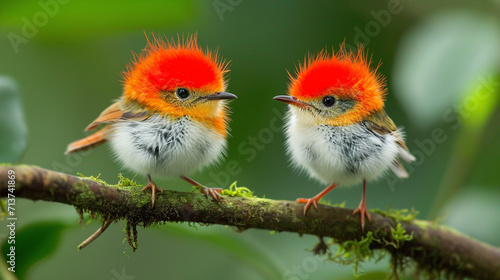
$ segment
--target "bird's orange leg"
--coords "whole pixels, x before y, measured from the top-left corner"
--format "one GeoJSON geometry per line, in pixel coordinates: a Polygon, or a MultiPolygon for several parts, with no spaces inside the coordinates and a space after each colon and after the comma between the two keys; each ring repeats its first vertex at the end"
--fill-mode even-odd
{"type": "Polygon", "coordinates": [[[365,220],[365,215],[371,222],[371,217],[366,207],[366,180],[364,180],[363,183],[363,192],[361,201],[357,209],[354,210],[353,213],[354,214],[359,212],[360,214],[361,225],[363,230],[364,230],[365,220]]]}
{"type": "Polygon", "coordinates": [[[220,194],[222,191],[222,189],[220,188],[210,188],[206,187],[195,181],[185,176],[181,175],[180,178],[186,181],[196,187],[200,189],[200,191],[208,197],[208,195],[210,195],[217,201],[219,201],[221,198],[220,194]]]}
{"type": "Polygon", "coordinates": [[[152,206],[154,206],[156,195],[156,191],[164,192],[163,191],[163,189],[157,187],[157,185],[153,182],[149,173],[147,174],[148,184],[141,190],[143,191],[149,188],[151,188],[152,192],[152,206]]]}
{"type": "Polygon", "coordinates": [[[305,207],[304,208],[304,214],[306,213],[311,204],[317,209],[317,204],[322,197],[323,197],[330,191],[336,187],[336,184],[333,184],[328,187],[315,196],[311,198],[307,199],[303,198],[299,198],[295,201],[298,203],[306,203],[305,207]]]}

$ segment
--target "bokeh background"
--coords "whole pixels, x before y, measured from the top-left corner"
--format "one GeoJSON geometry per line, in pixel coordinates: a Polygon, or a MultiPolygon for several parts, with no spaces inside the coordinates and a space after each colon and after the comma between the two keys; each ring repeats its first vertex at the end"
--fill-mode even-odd
{"type": "MultiPolygon", "coordinates": [[[[311,197],[325,186],[291,170],[285,154],[283,133],[273,128],[275,123],[281,126],[285,105],[272,100],[273,96],[287,93],[288,71],[292,73],[307,53],[318,53],[322,48],[337,49],[344,40],[349,49],[361,44],[366,46],[375,66],[381,61],[379,72],[387,77],[388,93],[386,109],[397,125],[404,127],[409,148],[418,158],[409,168],[410,178],[402,182],[391,176],[369,184],[367,195],[368,208],[417,209],[421,219],[430,219],[446,224],[487,243],[499,246],[500,180],[500,114],[499,105],[500,83],[500,1],[363,0],[355,1],[172,0],[168,1],[71,0],[11,1],[0,1],[0,99],[1,161],[31,164],[72,174],[98,175],[107,182],[117,182],[119,171],[130,177],[135,176],[111,159],[108,147],[100,147],[87,154],[63,156],[66,144],[84,135],[83,128],[122,93],[121,74],[132,57],[147,45],[144,33],[171,36],[198,33],[199,44],[218,50],[224,59],[231,60],[229,91],[240,96],[232,104],[231,135],[226,163],[200,172],[194,178],[211,186],[227,187],[233,181],[254,191],[256,196],[292,200],[298,197],[311,197]],[[227,161],[238,166],[228,168],[227,161]]],[[[309,250],[316,244],[317,237],[255,230],[238,233],[230,227],[171,224],[154,228],[139,228],[139,250],[133,254],[124,240],[124,222],[113,223],[104,234],[79,253],[75,247],[100,226],[96,221],[81,229],[74,207],[58,204],[17,199],[18,230],[17,265],[20,279],[354,279],[353,268],[313,257],[309,250]]],[[[361,186],[333,190],[326,198],[333,203],[346,202],[346,207],[356,207],[361,196],[361,186]]],[[[362,264],[363,275],[358,279],[386,279],[388,258],[377,263],[369,262],[362,264]]],[[[192,187],[178,179],[156,180],[164,188],[188,191],[192,187]]],[[[0,225],[0,236],[4,242],[7,232],[4,219],[0,225]]],[[[137,182],[146,183],[146,178],[136,175],[137,182]]]]}

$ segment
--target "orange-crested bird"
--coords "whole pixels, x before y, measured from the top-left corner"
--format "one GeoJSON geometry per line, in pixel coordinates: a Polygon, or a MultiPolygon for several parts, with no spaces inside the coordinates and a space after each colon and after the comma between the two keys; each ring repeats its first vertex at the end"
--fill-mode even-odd
{"type": "Polygon", "coordinates": [[[106,109],[85,130],[90,131],[104,125],[102,129],[83,139],[69,144],[66,154],[77,152],[89,149],[109,141],[116,158],[126,167],[136,172],[147,176],[148,183],[142,190],[152,188],[152,205],[154,206],[157,191],[164,191],[151,180],[151,176],[178,176],[201,189],[206,196],[210,195],[216,200],[220,199],[220,189],[207,188],[187,177],[191,173],[220,159],[226,148],[228,113],[226,100],[238,98],[233,94],[225,92],[227,85],[224,75],[228,72],[227,63],[220,61],[217,55],[199,47],[195,36],[188,36],[187,40],[162,40],[154,38],[152,44],[148,39],[148,46],[135,59],[124,74],[124,90],[121,98],[106,109]]]}
{"type": "Polygon", "coordinates": [[[342,44],[339,53],[330,55],[324,50],[317,55],[307,58],[297,71],[296,78],[290,75],[289,94],[273,97],[290,105],[286,124],[287,148],[295,167],[306,170],[310,176],[330,186],[310,199],[299,198],[296,202],[305,203],[304,214],[312,204],[316,208],[318,201],[338,185],[352,185],[363,182],[363,190],[361,202],[353,214],[359,212],[361,225],[364,230],[366,216],[370,221],[370,215],[366,207],[366,181],[376,179],[390,169],[400,178],[407,178],[408,174],[399,159],[409,162],[416,160],[405,144],[402,133],[383,109],[386,90],[384,80],[375,70],[371,70],[363,49],[359,48],[357,53],[347,52],[342,44]]]}

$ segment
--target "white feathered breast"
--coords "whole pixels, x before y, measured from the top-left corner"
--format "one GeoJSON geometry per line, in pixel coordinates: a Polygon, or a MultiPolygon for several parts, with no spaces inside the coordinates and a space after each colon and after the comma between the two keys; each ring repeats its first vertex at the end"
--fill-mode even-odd
{"type": "Polygon", "coordinates": [[[217,162],[222,156],[227,145],[225,137],[216,131],[187,116],[174,119],[165,118],[157,115],[142,121],[125,121],[114,124],[108,140],[118,160],[123,163],[125,167],[142,174],[149,173],[154,176],[171,176],[188,175],[207,165],[217,162]]]}
{"type": "Polygon", "coordinates": [[[347,186],[359,183],[364,179],[369,180],[376,179],[389,169],[394,162],[400,150],[394,136],[390,134],[379,135],[360,124],[355,124],[347,126],[332,126],[321,124],[315,124],[310,113],[292,108],[289,112],[286,128],[287,142],[287,149],[293,163],[297,168],[306,170],[310,176],[326,184],[335,184],[347,186]]]}

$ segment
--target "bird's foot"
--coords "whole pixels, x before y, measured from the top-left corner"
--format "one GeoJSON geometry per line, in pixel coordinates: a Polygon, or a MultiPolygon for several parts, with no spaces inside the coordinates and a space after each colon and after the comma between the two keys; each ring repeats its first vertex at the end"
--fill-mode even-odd
{"type": "Polygon", "coordinates": [[[328,187],[315,196],[311,198],[308,199],[304,198],[299,198],[295,201],[298,203],[306,203],[305,207],[304,208],[304,216],[311,205],[312,204],[317,210],[317,204],[320,200],[323,197],[330,191],[337,186],[334,184],[333,184],[328,187]]]}
{"type": "Polygon", "coordinates": [[[221,195],[222,189],[220,188],[211,188],[200,185],[198,186],[196,186],[200,189],[201,193],[205,194],[208,199],[208,197],[209,195],[213,197],[216,201],[220,201],[221,199],[221,195]]]}
{"type": "Polygon", "coordinates": [[[371,221],[371,217],[366,206],[366,202],[365,204],[362,200],[358,207],[353,212],[353,214],[360,213],[360,220],[362,229],[364,230],[365,221],[365,217],[370,221],[371,221]]]}
{"type": "Polygon", "coordinates": [[[221,196],[220,195],[222,191],[222,189],[220,188],[210,188],[206,187],[190,178],[189,178],[185,176],[181,175],[180,178],[186,181],[194,186],[198,189],[200,189],[201,193],[205,194],[208,199],[208,197],[209,195],[213,197],[215,201],[219,201],[221,200],[221,196]]]}
{"type": "Polygon", "coordinates": [[[151,201],[152,199],[152,207],[154,206],[156,195],[156,191],[163,192],[163,189],[159,188],[151,179],[150,175],[149,174],[147,175],[148,179],[148,184],[141,190],[144,191],[147,189],[151,188],[152,192],[151,201]]]}
{"type": "Polygon", "coordinates": [[[322,197],[315,196],[315,197],[307,199],[305,198],[299,198],[295,201],[298,203],[306,203],[306,205],[304,207],[304,215],[312,204],[316,210],[317,208],[317,204],[321,198],[322,197]]]}

